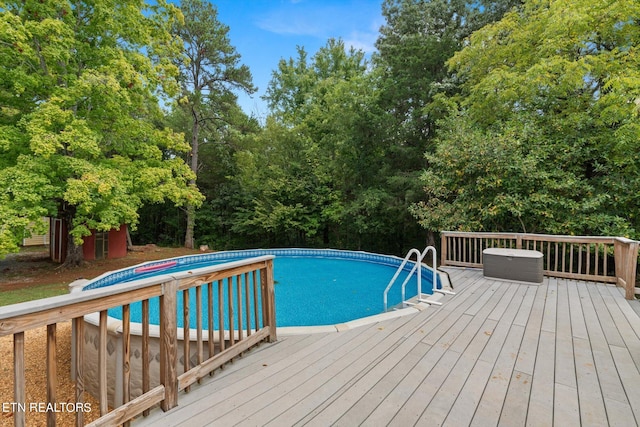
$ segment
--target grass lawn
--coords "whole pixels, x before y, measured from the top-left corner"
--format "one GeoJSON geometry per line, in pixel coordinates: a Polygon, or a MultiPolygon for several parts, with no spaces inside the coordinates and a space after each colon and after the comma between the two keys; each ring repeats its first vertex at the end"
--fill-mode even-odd
{"type": "Polygon", "coordinates": [[[89,261],[76,268],[60,269],[60,265],[52,262],[49,257],[49,248],[43,246],[22,248],[19,253],[7,255],[4,259],[0,259],[0,307],[12,304],[61,295],[68,293],[68,284],[78,279],[83,278],[89,279],[94,278],[108,271],[113,271],[148,261],[195,254],[199,251],[182,248],[163,248],[152,245],[148,249],[129,252],[126,257],[120,258],[89,261]]]}
{"type": "Polygon", "coordinates": [[[28,287],[24,287],[19,289],[4,290],[0,296],[0,306],[8,305],[28,301],[60,295],[68,293],[68,285],[59,283],[57,284],[52,284],[36,285],[28,287]]]}

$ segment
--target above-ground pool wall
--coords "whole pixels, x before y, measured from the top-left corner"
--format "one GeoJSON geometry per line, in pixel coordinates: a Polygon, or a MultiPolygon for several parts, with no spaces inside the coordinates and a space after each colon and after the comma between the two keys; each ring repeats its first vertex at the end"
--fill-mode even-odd
{"type": "MultiPolygon", "coordinates": [[[[121,322],[116,319],[109,319],[107,346],[107,383],[108,403],[111,408],[123,404],[123,386],[122,369],[116,369],[116,366],[123,366],[123,345],[122,334],[118,329],[121,322]]],[[[99,328],[90,320],[91,316],[85,317],[83,337],[84,347],[83,368],[84,372],[85,390],[97,399],[99,395],[99,328]]],[[[130,337],[130,378],[131,382],[130,399],[136,398],[142,394],[142,335],[132,333],[130,337]]],[[[150,390],[160,384],[160,339],[156,336],[150,336],[149,341],[150,383],[150,390]]],[[[184,351],[183,340],[179,339],[177,344],[178,368],[178,376],[184,372],[184,351]]],[[[197,347],[192,338],[190,348],[190,358],[192,367],[197,364],[197,347]]],[[[72,359],[71,367],[75,366],[76,352],[74,347],[76,331],[74,329],[72,337],[72,359]]],[[[204,334],[203,357],[208,358],[207,334],[204,334]]],[[[215,352],[219,351],[219,347],[216,342],[215,352]]]]}
{"type": "MultiPolygon", "coordinates": [[[[135,270],[140,267],[157,265],[165,263],[170,260],[176,261],[177,266],[186,268],[195,263],[199,263],[208,261],[235,260],[239,258],[248,258],[267,255],[298,257],[323,257],[375,262],[389,265],[398,268],[404,259],[389,255],[383,255],[358,251],[352,251],[329,249],[312,249],[282,248],[280,249],[257,249],[225,251],[185,256],[148,262],[119,270],[105,273],[97,278],[84,283],[81,289],[88,290],[125,282],[136,279],[139,275],[135,270]]],[[[432,274],[430,267],[423,265],[422,270],[422,276],[429,281],[432,274]]],[[[406,265],[405,270],[411,270],[411,265],[406,265]]]]}

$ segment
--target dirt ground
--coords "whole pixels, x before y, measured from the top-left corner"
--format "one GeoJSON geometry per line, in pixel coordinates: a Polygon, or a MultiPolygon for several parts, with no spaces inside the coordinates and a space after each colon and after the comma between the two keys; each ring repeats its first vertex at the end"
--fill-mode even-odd
{"type": "MultiPolygon", "coordinates": [[[[79,278],[91,279],[107,271],[111,271],[152,260],[199,253],[199,251],[189,250],[182,248],[160,248],[149,246],[128,254],[126,258],[87,262],[81,267],[65,270],[59,269],[59,265],[51,262],[45,248],[29,249],[19,254],[13,254],[0,262],[0,299],[3,291],[44,284],[61,283],[67,284],[79,278]]],[[[46,426],[46,414],[44,406],[47,401],[45,372],[43,368],[46,352],[46,327],[28,331],[25,335],[25,366],[27,402],[26,413],[26,426],[46,426]]],[[[74,384],[70,379],[70,351],[71,331],[70,322],[64,322],[57,325],[57,377],[58,383],[56,400],[57,405],[57,426],[70,426],[75,424],[75,412],[66,412],[63,404],[75,402],[74,384]]],[[[13,336],[0,337],[0,418],[0,426],[13,426],[13,421],[13,380],[13,336]]],[[[99,406],[96,400],[85,393],[86,403],[85,422],[89,422],[99,416],[99,406]]]]}
{"type": "Polygon", "coordinates": [[[49,258],[48,248],[42,247],[29,248],[19,253],[8,255],[4,260],[0,260],[0,292],[25,287],[44,284],[60,283],[67,284],[79,278],[91,279],[106,272],[116,270],[148,261],[179,256],[195,254],[201,251],[179,248],[163,248],[152,245],[135,247],[135,251],[129,251],[126,257],[115,259],[88,261],[81,267],[66,269],[61,269],[59,264],[52,262],[49,258]]]}

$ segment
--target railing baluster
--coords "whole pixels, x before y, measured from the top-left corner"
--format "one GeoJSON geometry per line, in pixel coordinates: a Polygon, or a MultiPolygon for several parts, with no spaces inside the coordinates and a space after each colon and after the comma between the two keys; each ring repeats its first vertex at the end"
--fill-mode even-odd
{"type": "Polygon", "coordinates": [[[598,276],[599,268],[599,245],[597,242],[595,245],[595,259],[594,263],[595,269],[594,275],[598,276]]]}
{"type": "Polygon", "coordinates": [[[583,274],[582,267],[582,249],[583,245],[579,243],[578,248],[578,274],[583,274]]]}
{"type": "MultiPolygon", "coordinates": [[[[26,405],[25,371],[24,352],[25,354],[25,336],[24,332],[20,332],[13,335],[14,375],[14,401],[18,404],[26,405]]],[[[26,413],[19,408],[14,411],[14,422],[15,426],[24,426],[26,413]]]]}
{"type": "MultiPolygon", "coordinates": [[[[150,319],[149,318],[149,299],[142,300],[142,375],[142,393],[145,394],[150,390],[150,359],[149,336],[150,319]]],[[[143,412],[143,416],[148,416],[150,411],[148,409],[143,412]]]]}
{"type": "Polygon", "coordinates": [[[218,318],[219,322],[218,325],[219,341],[220,351],[225,351],[224,321],[224,310],[223,287],[223,281],[218,279],[218,318]]]}
{"type": "MultiPolygon", "coordinates": [[[[122,306],[122,320],[123,334],[122,338],[123,350],[123,403],[126,404],[131,400],[131,369],[130,364],[131,348],[130,319],[130,305],[127,304],[122,306]]],[[[122,424],[124,427],[128,427],[130,423],[128,421],[122,424]]]]}
{"type": "Polygon", "coordinates": [[[254,319],[255,325],[254,323],[255,332],[257,332],[260,328],[258,313],[258,306],[259,304],[257,286],[257,273],[255,270],[252,272],[253,280],[253,292],[254,314],[254,319]]]}
{"type": "MultiPolygon", "coordinates": [[[[189,290],[187,289],[182,291],[183,297],[183,368],[183,372],[187,372],[190,368],[190,305],[189,290]]],[[[184,392],[189,392],[191,387],[186,387],[184,392]]]]}
{"type": "MultiPolygon", "coordinates": [[[[214,316],[213,307],[213,285],[211,281],[207,285],[207,292],[208,302],[207,306],[208,312],[208,358],[214,357],[214,327],[213,314],[214,316]]],[[[209,374],[212,375],[213,371],[209,374]]]]}
{"type": "Polygon", "coordinates": [[[465,258],[467,261],[467,262],[471,260],[472,243],[472,239],[467,238],[466,240],[465,238],[465,258]]]}
{"type": "MultiPolygon", "coordinates": [[[[47,326],[47,402],[54,405],[57,400],[56,398],[57,378],[57,359],[56,350],[57,346],[56,339],[56,331],[57,325],[54,323],[47,326]]],[[[56,415],[55,411],[47,411],[47,426],[52,427],[56,425],[56,415]]]]}
{"type": "Polygon", "coordinates": [[[108,339],[107,322],[107,310],[102,310],[99,315],[99,346],[98,361],[99,369],[98,367],[99,375],[99,394],[100,416],[105,415],[108,411],[107,376],[107,343],[108,339]]]}
{"type": "Polygon", "coordinates": [[[452,252],[455,260],[461,260],[460,255],[458,252],[457,247],[457,243],[458,237],[454,237],[453,239],[452,237],[452,252]]]}
{"type": "Polygon", "coordinates": [[[570,274],[574,272],[573,267],[573,257],[574,249],[573,251],[574,245],[571,243],[569,247],[570,253],[569,270],[570,274]]]}
{"type": "Polygon", "coordinates": [[[469,262],[471,263],[475,263],[477,251],[477,239],[473,238],[470,238],[469,241],[470,242],[469,247],[470,254],[469,255],[469,262]]]}
{"type": "MultiPolygon", "coordinates": [[[[73,323],[75,332],[75,350],[76,354],[75,359],[75,377],[76,381],[75,385],[76,403],[80,404],[84,403],[84,374],[83,370],[84,348],[84,317],[78,317],[73,319],[73,323]]],[[[77,427],[84,426],[84,415],[82,411],[76,411],[75,417],[76,425],[77,427]]]]}
{"type": "Polygon", "coordinates": [[[243,341],[243,321],[242,316],[243,312],[242,307],[242,275],[236,275],[236,297],[237,309],[238,331],[238,341],[243,341]]]}
{"type": "MultiPolygon", "coordinates": [[[[203,338],[202,315],[202,286],[200,285],[195,287],[196,297],[196,324],[197,346],[197,357],[196,355],[197,365],[202,364],[203,360],[203,338]]],[[[200,383],[200,380],[197,381],[200,383]]]]}
{"type": "Polygon", "coordinates": [[[228,314],[229,326],[228,324],[230,346],[231,345],[232,347],[235,343],[234,317],[233,300],[233,294],[232,277],[227,278],[228,296],[228,314]]]}
{"type": "Polygon", "coordinates": [[[251,334],[251,317],[250,303],[249,274],[248,271],[245,275],[244,283],[245,303],[246,328],[247,336],[248,338],[251,334]]]}

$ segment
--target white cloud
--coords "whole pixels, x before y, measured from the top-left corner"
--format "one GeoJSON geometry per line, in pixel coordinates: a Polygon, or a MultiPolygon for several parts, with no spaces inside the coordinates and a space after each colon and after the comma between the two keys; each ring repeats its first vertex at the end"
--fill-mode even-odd
{"type": "Polygon", "coordinates": [[[361,50],[366,53],[371,53],[376,50],[375,45],[378,35],[377,33],[365,32],[353,31],[350,35],[344,38],[344,43],[347,48],[352,47],[361,50]]]}
{"type": "Polygon", "coordinates": [[[258,20],[256,24],[259,28],[269,32],[284,35],[300,35],[321,36],[323,32],[322,26],[320,26],[318,21],[315,21],[308,17],[295,14],[289,15],[285,13],[270,13],[270,14],[258,20]]]}
{"type": "Polygon", "coordinates": [[[325,39],[339,37],[355,47],[368,52],[375,50],[374,43],[378,33],[380,19],[379,6],[365,8],[361,3],[327,4],[320,2],[303,2],[303,0],[291,0],[287,7],[279,7],[268,11],[254,22],[258,28],[275,34],[288,35],[310,36],[325,39]],[[372,11],[376,16],[371,16],[372,11]]]}

